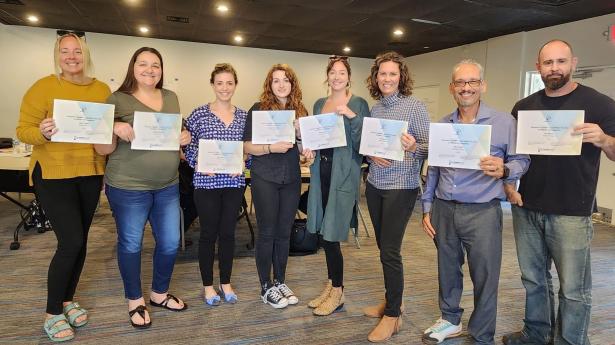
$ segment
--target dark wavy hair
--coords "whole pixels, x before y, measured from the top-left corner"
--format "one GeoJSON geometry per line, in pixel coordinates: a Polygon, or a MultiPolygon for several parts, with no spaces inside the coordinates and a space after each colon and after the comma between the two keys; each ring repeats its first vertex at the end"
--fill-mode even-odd
{"type": "Polygon", "coordinates": [[[381,64],[390,61],[397,63],[399,66],[400,72],[399,93],[403,95],[408,96],[412,94],[413,81],[410,76],[409,70],[402,55],[394,51],[387,51],[389,52],[380,53],[376,58],[372,66],[370,75],[366,80],[367,86],[371,97],[377,100],[383,96],[381,91],[378,86],[377,81],[377,75],[381,64]]]}
{"type": "Polygon", "coordinates": [[[161,72],[161,76],[160,81],[154,86],[158,89],[162,89],[163,85],[164,71],[163,64],[163,60],[161,55],[157,49],[149,47],[142,47],[137,50],[133,55],[130,60],[125,78],[122,84],[117,91],[123,92],[128,94],[132,94],[137,90],[138,84],[136,79],[134,75],[134,65],[139,55],[144,52],[149,52],[155,54],[159,58],[160,62],[161,72]]]}
{"type": "Polygon", "coordinates": [[[351,86],[351,68],[347,56],[335,56],[335,55],[329,57],[329,61],[326,70],[326,77],[325,82],[324,80],[325,86],[328,82],[328,74],[331,70],[336,62],[338,62],[342,63],[345,67],[347,71],[348,76],[348,80],[346,92],[348,93],[351,86]]]}
{"type": "Polygon", "coordinates": [[[214,80],[216,75],[218,74],[225,73],[229,73],[233,75],[234,80],[235,84],[238,84],[238,79],[237,74],[235,70],[231,64],[227,63],[219,63],[215,65],[214,69],[211,73],[210,80],[210,84],[214,84],[214,80]]]}
{"type": "Polygon", "coordinates": [[[263,84],[263,91],[260,97],[261,106],[260,108],[264,110],[295,110],[296,117],[299,117],[307,115],[307,110],[302,102],[302,93],[300,88],[299,81],[294,71],[286,64],[276,64],[271,67],[263,84]],[[284,108],[282,106],[273,92],[272,85],[274,71],[283,71],[291,84],[291,90],[284,108]]]}

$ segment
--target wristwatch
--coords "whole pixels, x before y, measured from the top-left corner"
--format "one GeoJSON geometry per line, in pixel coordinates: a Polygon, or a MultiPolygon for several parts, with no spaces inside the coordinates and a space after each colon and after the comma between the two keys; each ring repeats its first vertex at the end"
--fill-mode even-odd
{"type": "Polygon", "coordinates": [[[504,165],[503,169],[504,173],[503,171],[503,177],[502,175],[501,179],[505,179],[509,177],[510,172],[509,168],[505,165],[504,165]]]}

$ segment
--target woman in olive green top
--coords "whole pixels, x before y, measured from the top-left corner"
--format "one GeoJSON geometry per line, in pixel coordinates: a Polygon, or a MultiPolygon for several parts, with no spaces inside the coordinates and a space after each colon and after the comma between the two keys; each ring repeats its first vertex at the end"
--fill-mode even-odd
{"type": "MultiPolygon", "coordinates": [[[[162,58],[159,52],[153,48],[143,47],[135,52],[131,60],[125,80],[120,88],[110,96],[107,102],[115,105],[115,118],[113,143],[109,145],[96,145],[97,152],[109,155],[105,176],[106,182],[105,191],[116,222],[118,237],[117,251],[119,268],[124,284],[125,296],[128,300],[130,323],[137,328],[148,328],[151,324],[141,289],[141,254],[143,233],[145,224],[149,220],[156,243],[153,261],[153,276],[150,297],[150,305],[176,311],[186,310],[187,306],[183,301],[168,293],[168,289],[179,244],[180,213],[178,179],[179,151],[169,151],[131,150],[131,142],[135,137],[132,125],[135,111],[179,114],[179,105],[177,97],[172,91],[163,89],[163,69],[162,58]]],[[[190,134],[183,130],[180,140],[180,145],[187,145],[190,141],[190,134]]]]}
{"type": "Polygon", "coordinates": [[[311,177],[308,201],[307,231],[320,234],[322,246],[325,251],[328,275],[328,280],[322,293],[307,305],[312,308],[315,315],[328,315],[341,308],[344,304],[343,281],[343,258],[339,241],[346,241],[350,227],[356,227],[356,204],[358,203],[360,176],[360,168],[362,160],[359,150],[363,118],[369,115],[369,107],[364,99],[350,93],[350,81],[351,69],[346,57],[331,56],[327,68],[327,82],[331,92],[329,97],[319,99],[314,106],[314,114],[329,113],[335,112],[344,118],[347,146],[319,150],[314,152],[315,160],[311,167],[311,177]]]}

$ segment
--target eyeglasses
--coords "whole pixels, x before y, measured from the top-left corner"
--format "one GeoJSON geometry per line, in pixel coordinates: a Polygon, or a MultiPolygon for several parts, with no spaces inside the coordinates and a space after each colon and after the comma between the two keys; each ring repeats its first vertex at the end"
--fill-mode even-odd
{"type": "Polygon", "coordinates": [[[474,80],[466,81],[460,80],[456,80],[452,82],[453,85],[458,88],[463,88],[467,84],[471,87],[475,88],[480,86],[482,84],[482,80],[474,80]]]}
{"type": "Polygon", "coordinates": [[[329,56],[329,60],[344,60],[344,61],[348,60],[348,56],[331,55],[329,56]]]}
{"type": "Polygon", "coordinates": [[[83,38],[85,38],[85,32],[83,31],[62,30],[56,30],[57,36],[63,36],[71,34],[73,34],[78,37],[83,38]]]}

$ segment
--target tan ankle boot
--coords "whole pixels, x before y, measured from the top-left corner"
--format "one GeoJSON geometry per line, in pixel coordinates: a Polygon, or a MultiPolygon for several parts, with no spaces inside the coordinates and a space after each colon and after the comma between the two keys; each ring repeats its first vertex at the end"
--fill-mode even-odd
{"type": "Polygon", "coordinates": [[[309,302],[308,305],[309,308],[316,308],[321,304],[322,304],[324,300],[328,297],[331,291],[332,287],[332,281],[328,280],[324,288],[324,289],[319,296],[309,302]]]}
{"type": "Polygon", "coordinates": [[[329,315],[336,311],[341,309],[344,305],[345,299],[343,288],[331,288],[330,293],[326,299],[316,308],[313,310],[313,314],[320,316],[324,316],[329,315]]]}
{"type": "Polygon", "coordinates": [[[376,327],[370,332],[368,336],[368,340],[375,343],[379,342],[383,342],[391,338],[392,336],[400,331],[402,323],[402,319],[401,315],[398,317],[391,317],[384,315],[376,327]]]}
{"type": "MultiPolygon", "coordinates": [[[[379,303],[381,304],[366,307],[363,311],[365,316],[375,318],[380,318],[384,315],[384,311],[386,304],[385,302],[379,303]]],[[[403,302],[400,309],[400,313],[403,314],[405,309],[404,304],[403,302]]]]}

